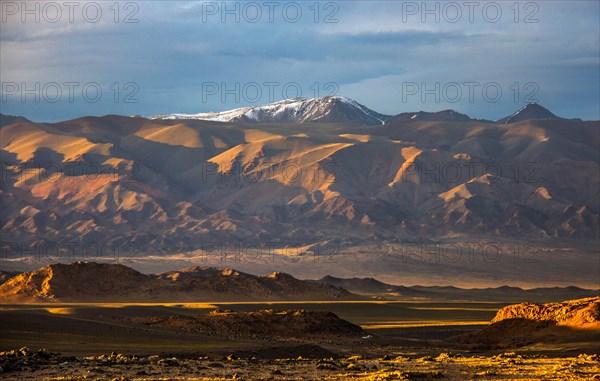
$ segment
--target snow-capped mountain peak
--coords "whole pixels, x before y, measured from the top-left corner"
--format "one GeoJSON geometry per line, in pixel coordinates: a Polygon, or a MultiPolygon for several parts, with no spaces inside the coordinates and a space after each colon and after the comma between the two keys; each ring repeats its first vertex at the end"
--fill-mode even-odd
{"type": "Polygon", "coordinates": [[[349,123],[367,125],[383,125],[390,116],[380,114],[353,100],[342,96],[326,96],[317,98],[290,98],[264,105],[239,108],[227,111],[192,114],[164,114],[151,117],[151,119],[192,119],[225,122],[270,123],[349,123]]]}
{"type": "Polygon", "coordinates": [[[531,119],[562,119],[544,107],[536,103],[528,103],[528,104],[512,114],[497,121],[499,123],[505,124],[509,124],[526,120],[531,119]]]}

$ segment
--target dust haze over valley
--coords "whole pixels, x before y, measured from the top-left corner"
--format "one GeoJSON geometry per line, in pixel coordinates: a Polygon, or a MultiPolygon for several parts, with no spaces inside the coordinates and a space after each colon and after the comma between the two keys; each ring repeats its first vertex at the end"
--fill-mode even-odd
{"type": "Polygon", "coordinates": [[[311,2],[173,1],[100,2],[0,1],[0,380],[460,380],[600,380],[600,22],[599,1],[506,2],[318,1],[311,2]]]}

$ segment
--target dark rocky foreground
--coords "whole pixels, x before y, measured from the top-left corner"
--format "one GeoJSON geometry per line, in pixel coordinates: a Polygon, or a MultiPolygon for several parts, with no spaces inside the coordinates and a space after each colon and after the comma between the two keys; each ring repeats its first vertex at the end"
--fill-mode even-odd
{"type": "MultiPolygon", "coordinates": [[[[220,309],[199,313],[182,308],[170,309],[163,306],[95,309],[87,312],[73,308],[48,308],[52,312],[69,318],[52,320],[63,325],[70,324],[88,332],[94,323],[120,329],[129,345],[108,340],[103,333],[90,340],[82,335],[62,335],[63,346],[56,347],[57,335],[29,346],[37,348],[47,345],[52,351],[23,349],[0,352],[0,380],[110,380],[294,380],[580,380],[600,380],[597,316],[598,298],[589,298],[541,305],[528,303],[506,306],[498,311],[491,324],[465,335],[454,336],[456,331],[448,326],[437,327],[438,331],[423,331],[418,335],[409,334],[401,328],[375,329],[362,328],[326,311],[275,309],[236,312],[220,309]],[[523,321],[538,327],[522,326],[523,321]]],[[[3,350],[29,340],[32,327],[42,327],[53,313],[38,310],[14,315],[4,310],[5,317],[3,350]],[[10,336],[11,316],[21,321],[31,319],[28,328],[17,326],[16,336],[10,336]]],[[[55,325],[46,327],[46,331],[59,327],[55,325]]]]}
{"type": "Polygon", "coordinates": [[[109,380],[113,381],[172,380],[392,380],[463,380],[467,379],[488,380],[504,380],[517,378],[521,380],[600,380],[600,367],[598,355],[582,354],[576,357],[562,358],[551,358],[541,355],[518,355],[514,353],[507,353],[491,356],[466,355],[442,353],[437,356],[384,356],[380,358],[367,358],[359,356],[319,358],[308,358],[304,357],[267,359],[254,357],[242,357],[233,353],[222,357],[176,357],[172,355],[160,355],[140,356],[115,353],[86,357],[64,356],[42,350],[33,351],[26,348],[0,352],[0,380],[109,380]]]}

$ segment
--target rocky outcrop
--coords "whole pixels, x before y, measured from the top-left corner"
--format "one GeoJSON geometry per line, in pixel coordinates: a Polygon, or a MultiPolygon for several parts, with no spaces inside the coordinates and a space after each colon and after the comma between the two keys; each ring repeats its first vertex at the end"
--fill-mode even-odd
{"type": "Polygon", "coordinates": [[[332,312],[320,311],[292,310],[276,310],[271,309],[249,312],[239,312],[215,310],[209,314],[194,316],[174,316],[134,318],[135,323],[170,328],[186,331],[194,331],[213,336],[221,336],[233,338],[253,337],[274,338],[300,338],[308,336],[338,335],[351,336],[358,336],[364,333],[360,327],[340,318],[332,312]]]}
{"type": "Polygon", "coordinates": [[[501,309],[492,320],[489,326],[480,331],[455,338],[456,342],[480,349],[491,349],[520,347],[538,343],[558,343],[585,342],[600,340],[600,297],[594,297],[553,303],[539,304],[525,303],[510,305],[501,309]]]}
{"type": "Polygon", "coordinates": [[[524,303],[507,306],[498,311],[491,323],[493,324],[510,319],[524,319],[536,322],[548,322],[557,325],[569,326],[579,328],[591,326],[598,326],[600,323],[600,297],[594,297],[575,300],[563,301],[564,302],[540,304],[524,303]]]}

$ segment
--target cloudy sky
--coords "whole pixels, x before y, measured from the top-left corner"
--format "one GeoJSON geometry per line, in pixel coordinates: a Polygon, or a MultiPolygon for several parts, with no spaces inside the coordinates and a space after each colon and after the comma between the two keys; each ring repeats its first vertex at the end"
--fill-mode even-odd
{"type": "Polygon", "coordinates": [[[218,111],[297,96],[311,97],[334,94],[348,96],[385,115],[418,110],[433,111],[451,108],[478,118],[497,119],[531,102],[539,102],[560,116],[600,120],[600,32],[599,1],[471,2],[350,1],[296,2],[124,1],[115,6],[114,1],[76,2],[71,7],[63,2],[29,2],[26,10],[22,3],[2,0],[0,62],[2,113],[22,115],[37,121],[55,121],[86,115],[123,114],[153,115],[161,113],[218,111]]]}

